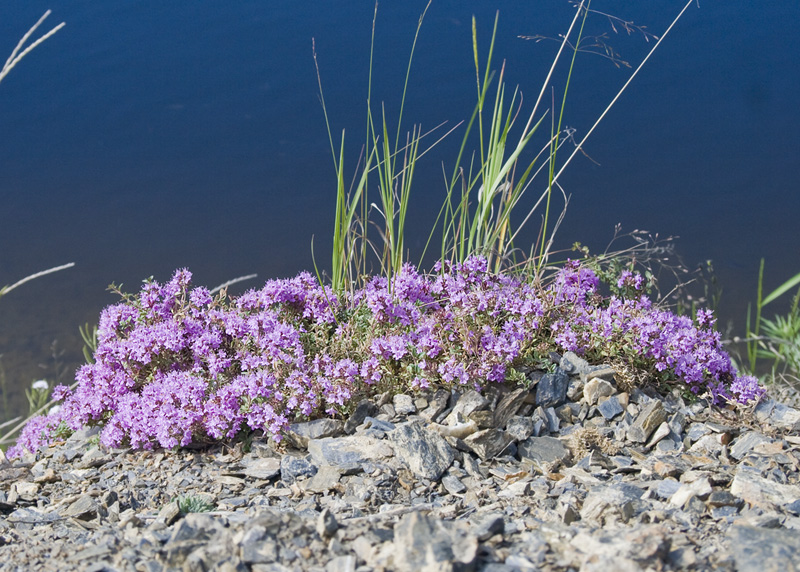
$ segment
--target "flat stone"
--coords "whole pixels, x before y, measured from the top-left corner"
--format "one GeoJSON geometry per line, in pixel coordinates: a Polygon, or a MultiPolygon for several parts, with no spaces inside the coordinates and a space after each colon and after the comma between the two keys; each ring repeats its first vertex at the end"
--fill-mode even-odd
{"type": "Polygon", "coordinates": [[[15,491],[17,495],[29,497],[34,496],[38,493],[39,489],[39,484],[33,482],[21,481],[13,484],[12,487],[15,491]]]}
{"type": "Polygon", "coordinates": [[[722,445],[718,434],[710,433],[701,437],[689,448],[689,452],[695,454],[713,455],[717,456],[722,449],[722,445]]]}
{"type": "Polygon", "coordinates": [[[621,404],[620,405],[617,395],[613,395],[608,398],[598,405],[598,409],[603,417],[608,420],[612,419],[625,411],[621,404]]]}
{"type": "Polygon", "coordinates": [[[445,488],[450,494],[461,494],[466,492],[467,488],[464,484],[459,478],[452,475],[444,475],[441,480],[442,484],[445,488]]]}
{"type": "Polygon", "coordinates": [[[707,501],[708,506],[715,508],[725,506],[729,506],[740,507],[743,503],[742,499],[738,498],[726,490],[718,490],[712,492],[708,497],[707,501]]]}
{"type": "Polygon", "coordinates": [[[288,430],[284,434],[288,442],[294,446],[301,449],[306,449],[310,439],[318,439],[328,437],[334,437],[340,435],[344,432],[344,425],[342,421],[328,418],[323,418],[306,422],[291,424],[288,430]]]}
{"type": "Polygon", "coordinates": [[[361,400],[350,415],[344,426],[344,431],[348,434],[354,433],[357,427],[363,423],[365,418],[369,416],[374,416],[378,414],[378,408],[376,404],[369,400],[361,400]]]}
{"type": "Polygon", "coordinates": [[[90,519],[96,516],[98,508],[98,504],[96,498],[87,494],[82,496],[74,502],[65,510],[60,514],[65,517],[72,517],[82,519],[90,519]]]}
{"type": "Polygon", "coordinates": [[[62,517],[53,512],[48,513],[44,513],[32,508],[18,508],[6,517],[6,520],[11,523],[40,524],[45,523],[49,523],[61,520],[62,517]]]}
{"type": "Polygon", "coordinates": [[[690,439],[691,442],[696,442],[702,437],[712,432],[711,428],[704,423],[692,423],[685,435],[690,439]]]}
{"type": "Polygon", "coordinates": [[[761,433],[754,431],[750,431],[737,437],[730,448],[730,456],[738,460],[740,460],[755,447],[761,444],[770,443],[772,440],[761,433]]]}
{"type": "Polygon", "coordinates": [[[645,443],[658,426],[666,420],[666,412],[661,401],[657,399],[652,399],[639,414],[634,422],[628,430],[627,435],[631,441],[645,443]]]}
{"type": "Polygon", "coordinates": [[[470,435],[463,439],[464,445],[480,457],[484,461],[491,459],[503,453],[514,441],[514,437],[508,433],[499,429],[484,429],[470,435]]]}
{"type": "Polygon", "coordinates": [[[481,394],[474,390],[470,390],[463,394],[456,403],[453,409],[444,420],[444,424],[451,425],[469,417],[473,412],[486,409],[490,402],[481,394]]]}
{"type": "Polygon", "coordinates": [[[398,394],[393,397],[393,404],[396,414],[399,415],[405,416],[416,413],[417,409],[412,396],[404,394],[398,394]]]}
{"type": "Polygon", "coordinates": [[[569,383],[569,376],[562,368],[557,368],[554,373],[547,374],[542,377],[536,387],[536,405],[546,408],[553,407],[557,407],[563,404],[566,399],[566,395],[569,383]]]}
{"type": "Polygon", "coordinates": [[[545,466],[555,466],[567,460],[570,456],[570,451],[563,442],[556,438],[545,436],[541,437],[531,437],[518,445],[518,453],[521,459],[545,466]]]}
{"type": "Polygon", "coordinates": [[[394,563],[398,572],[418,572],[424,570],[454,570],[453,563],[458,563],[464,566],[472,566],[477,555],[478,543],[477,538],[453,522],[442,521],[418,512],[414,512],[403,516],[394,528],[394,563]]]}
{"type": "Polygon", "coordinates": [[[426,429],[419,421],[403,423],[387,435],[393,446],[395,455],[401,459],[416,476],[438,482],[442,475],[451,465],[455,456],[455,452],[441,435],[431,430],[426,429]]]}
{"type": "Polygon", "coordinates": [[[737,572],[785,572],[797,569],[798,562],[800,562],[800,536],[796,531],[767,529],[748,526],[735,526],[729,528],[727,533],[736,567],[737,572]]]}
{"type": "Polygon", "coordinates": [[[248,459],[242,472],[247,476],[255,479],[264,480],[269,480],[279,475],[281,468],[281,459],[268,457],[269,458],[252,458],[248,459]]]}
{"type": "Polygon", "coordinates": [[[524,388],[518,388],[503,396],[498,403],[493,412],[494,420],[494,425],[499,428],[506,427],[508,421],[514,417],[525,402],[525,398],[532,392],[524,388]]]}
{"type": "Polygon", "coordinates": [[[280,472],[282,481],[286,484],[291,484],[297,479],[303,477],[310,477],[317,473],[318,467],[310,461],[311,456],[303,457],[296,457],[292,455],[284,455],[281,460],[280,472]]]}
{"type": "Polygon", "coordinates": [[[313,439],[308,441],[308,451],[313,461],[319,465],[330,465],[339,466],[351,464],[359,464],[392,456],[393,451],[386,441],[359,434],[336,438],[313,439]]]}
{"type": "Polygon", "coordinates": [[[616,389],[613,384],[605,380],[595,377],[586,382],[583,392],[584,399],[588,405],[593,405],[597,404],[600,398],[608,398],[616,393],[616,389]]]}
{"type": "Polygon", "coordinates": [[[763,477],[751,470],[744,470],[740,468],[732,480],[730,487],[730,493],[753,506],[770,509],[776,506],[784,506],[800,499],[800,486],[779,483],[763,477]]]}
{"type": "Polygon", "coordinates": [[[88,452],[84,453],[80,460],[76,465],[79,468],[94,468],[99,467],[111,461],[112,457],[104,450],[94,445],[88,452]]]}
{"type": "Polygon", "coordinates": [[[677,491],[670,497],[669,502],[678,508],[682,508],[688,503],[690,499],[696,497],[702,499],[706,498],[712,491],[711,484],[707,478],[702,478],[690,483],[683,483],[677,491]]]}
{"type": "Polygon", "coordinates": [[[339,481],[342,475],[341,470],[337,467],[325,465],[319,467],[318,471],[303,485],[303,490],[314,493],[323,493],[327,492],[335,486],[339,481]]]}
{"type": "Polygon", "coordinates": [[[756,418],[760,421],[783,429],[794,430],[800,430],[800,410],[788,406],[770,399],[767,399],[760,402],[756,407],[754,411],[756,418]]]}
{"type": "Polygon", "coordinates": [[[353,555],[344,555],[332,558],[325,566],[325,572],[354,572],[356,568],[356,557],[353,555]]]}
{"type": "Polygon", "coordinates": [[[656,489],[656,493],[660,498],[664,499],[668,499],[674,495],[683,485],[678,481],[671,479],[664,479],[658,483],[656,489]]]}

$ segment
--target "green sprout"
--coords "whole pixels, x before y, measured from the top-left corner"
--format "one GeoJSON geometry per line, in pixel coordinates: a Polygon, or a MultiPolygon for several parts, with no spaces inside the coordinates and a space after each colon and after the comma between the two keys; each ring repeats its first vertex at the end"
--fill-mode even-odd
{"type": "Polygon", "coordinates": [[[177,498],[176,501],[181,514],[209,512],[215,509],[214,503],[199,496],[189,495],[185,495],[177,498]]]}

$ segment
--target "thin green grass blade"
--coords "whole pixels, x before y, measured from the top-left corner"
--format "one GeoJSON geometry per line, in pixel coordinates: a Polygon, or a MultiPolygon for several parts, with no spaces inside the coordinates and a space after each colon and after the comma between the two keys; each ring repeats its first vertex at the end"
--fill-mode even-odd
{"type": "Polygon", "coordinates": [[[800,285],[800,272],[798,274],[789,279],[764,298],[761,305],[765,306],[776,299],[795,287],[796,286],[800,285]]]}

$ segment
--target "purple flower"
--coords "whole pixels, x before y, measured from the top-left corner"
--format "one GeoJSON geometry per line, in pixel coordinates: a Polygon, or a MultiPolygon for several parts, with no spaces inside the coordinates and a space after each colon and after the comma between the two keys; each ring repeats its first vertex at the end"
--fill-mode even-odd
{"type": "Polygon", "coordinates": [[[598,363],[614,356],[623,357],[662,381],[684,383],[693,393],[707,392],[716,403],[733,400],[746,404],[765,393],[753,376],[739,376],[724,350],[710,311],[698,310],[696,323],[654,306],[642,292],[642,276],[625,270],[615,283],[620,293],[607,299],[600,295],[597,274],[569,260],[546,287],[511,276],[490,273],[485,257],[469,257],[463,264],[438,263],[433,275],[423,275],[407,264],[390,280],[376,276],[352,296],[339,298],[305,272],[292,279],[271,281],[236,298],[213,297],[206,288],[190,288],[191,273],[179,269],[166,285],[148,280],[138,294],[107,308],[101,313],[95,362],[78,369],[74,392],[61,385],[52,394],[63,403],[60,410],[29,421],[8,456],[17,456],[51,442],[58,434],[90,424],[102,425],[101,443],[114,447],[126,444],[140,448],[184,446],[195,440],[233,438],[240,430],[261,431],[277,439],[293,419],[336,414],[355,400],[385,387],[418,390],[437,385],[483,387],[488,383],[503,382],[514,368],[533,365],[548,348],[572,350],[598,363]]]}

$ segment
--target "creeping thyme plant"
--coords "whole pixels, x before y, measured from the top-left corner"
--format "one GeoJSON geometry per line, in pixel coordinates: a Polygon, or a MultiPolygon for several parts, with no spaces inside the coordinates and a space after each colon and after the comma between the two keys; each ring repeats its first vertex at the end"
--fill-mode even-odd
{"type": "Polygon", "coordinates": [[[699,311],[696,321],[658,309],[641,290],[641,276],[625,270],[618,280],[633,296],[601,296],[597,275],[577,262],[568,262],[545,288],[508,275],[490,273],[486,259],[475,256],[463,263],[438,265],[429,276],[406,264],[391,281],[378,275],[352,296],[337,296],[305,272],[292,279],[271,281],[234,299],[190,285],[191,273],[180,269],[166,285],[148,280],[137,295],[126,295],[121,303],[106,308],[101,315],[95,361],[80,368],[74,391],[60,385],[53,393],[63,406],[48,416],[32,418],[9,453],[12,457],[54,441],[54,435],[89,425],[102,425],[101,442],[105,447],[166,448],[234,437],[239,431],[260,431],[278,440],[290,422],[325,415],[341,415],[358,399],[383,391],[412,391],[434,386],[476,388],[518,377],[520,370],[537,365],[549,350],[572,350],[591,359],[623,358],[661,383],[680,383],[696,394],[707,394],[715,402],[749,402],[764,393],[753,376],[738,376],[722,346],[710,312],[699,311]]]}
{"type": "Polygon", "coordinates": [[[520,107],[504,106],[502,72],[490,118],[482,116],[489,83],[495,27],[485,68],[479,69],[476,25],[473,19],[473,50],[479,94],[473,118],[479,127],[480,155],[476,171],[460,164],[472,121],[468,125],[441,214],[441,261],[427,274],[404,262],[403,221],[421,130],[412,128],[402,165],[394,163],[401,148],[390,149],[385,116],[380,127],[368,110],[369,148],[354,190],[348,196],[344,187],[343,146],[336,150],[329,130],[338,184],[331,281],[303,272],[293,279],[273,280],[236,298],[191,285],[191,273],[179,269],[166,285],[148,280],[138,294],[122,294],[122,302],[104,309],[97,331],[92,359],[77,372],[74,389],[59,385],[52,395],[62,406],[29,421],[8,456],[15,458],[88,425],[102,427],[100,442],[104,447],[169,448],[262,432],[278,441],[291,422],[323,416],[345,416],[358,400],[385,392],[413,392],[435,387],[477,389],[500,382],[527,383],[526,372],[542,366],[550,352],[573,351],[593,362],[611,363],[661,386],[678,385],[715,403],[750,403],[765,392],[753,376],[739,376],[723,348],[710,311],[699,310],[694,320],[673,314],[649,299],[644,278],[630,268],[601,272],[584,263],[569,261],[553,274],[547,262],[555,228],[543,226],[539,244],[519,275],[503,271],[514,266],[515,237],[540,203],[545,205],[545,222],[557,179],[593,128],[556,172],[556,152],[564,140],[553,126],[544,163],[549,174],[545,190],[519,225],[511,228],[511,214],[534,179],[533,163],[516,163],[543,118],[536,113],[558,59],[570,44],[579,52],[582,23],[590,12],[588,0],[580,3],[517,146],[508,137],[520,107]],[[384,255],[368,238],[367,180],[379,176],[384,255]],[[369,276],[365,252],[376,252],[383,274],[369,276]]]}

